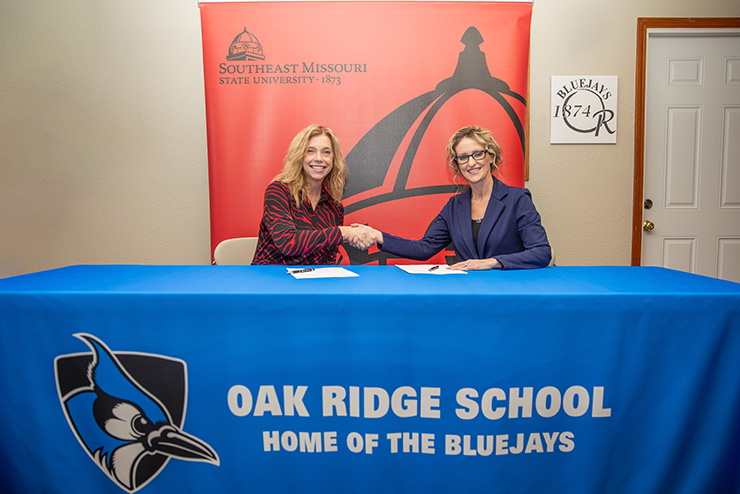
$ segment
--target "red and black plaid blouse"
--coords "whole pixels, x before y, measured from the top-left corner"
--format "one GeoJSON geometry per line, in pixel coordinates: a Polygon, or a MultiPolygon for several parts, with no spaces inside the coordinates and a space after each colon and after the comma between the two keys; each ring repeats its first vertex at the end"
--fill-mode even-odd
{"type": "Polygon", "coordinates": [[[304,200],[298,208],[286,184],[279,182],[273,182],[268,185],[265,194],[263,216],[260,225],[258,246],[252,264],[306,264],[311,265],[334,264],[338,262],[338,247],[342,242],[342,235],[338,227],[343,224],[344,213],[342,205],[331,198],[323,187],[321,197],[314,212],[309,199],[304,200]]]}

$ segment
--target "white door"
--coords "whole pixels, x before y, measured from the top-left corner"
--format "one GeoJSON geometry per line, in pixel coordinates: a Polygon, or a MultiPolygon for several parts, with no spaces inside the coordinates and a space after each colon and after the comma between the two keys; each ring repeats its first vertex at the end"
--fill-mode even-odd
{"type": "Polygon", "coordinates": [[[726,30],[722,33],[663,33],[656,29],[657,33],[648,36],[645,96],[645,143],[642,265],[660,266],[740,282],[740,31],[726,30]]]}

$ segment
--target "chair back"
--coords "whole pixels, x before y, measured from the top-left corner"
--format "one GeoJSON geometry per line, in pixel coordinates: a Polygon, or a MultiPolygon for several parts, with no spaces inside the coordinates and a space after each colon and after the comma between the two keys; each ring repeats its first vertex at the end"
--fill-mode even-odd
{"type": "Polygon", "coordinates": [[[214,251],[214,264],[219,265],[250,265],[255,253],[258,241],[258,237],[241,237],[239,238],[233,238],[224,240],[219,243],[214,251]]]}

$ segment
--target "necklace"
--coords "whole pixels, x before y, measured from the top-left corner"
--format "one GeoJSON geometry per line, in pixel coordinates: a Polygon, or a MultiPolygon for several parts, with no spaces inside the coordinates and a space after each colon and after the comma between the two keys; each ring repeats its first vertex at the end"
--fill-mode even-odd
{"type": "Polygon", "coordinates": [[[472,218],[472,220],[478,224],[480,224],[484,218],[486,207],[490,199],[491,195],[490,193],[484,197],[480,199],[471,199],[471,208],[472,212],[476,212],[479,213],[483,210],[483,214],[478,218],[472,218]]]}

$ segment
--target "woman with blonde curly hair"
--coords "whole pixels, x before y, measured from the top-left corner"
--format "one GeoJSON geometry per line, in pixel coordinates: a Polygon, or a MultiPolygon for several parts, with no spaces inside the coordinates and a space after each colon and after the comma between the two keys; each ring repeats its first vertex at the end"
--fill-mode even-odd
{"type": "Polygon", "coordinates": [[[263,215],[260,225],[258,245],[252,264],[335,264],[339,262],[339,245],[346,240],[361,248],[367,248],[372,242],[370,233],[357,227],[343,226],[344,212],[341,202],[347,172],[347,168],[337,137],[331,129],[320,125],[311,125],[299,133],[290,144],[285,158],[283,171],[268,185],[265,194],[263,215]]]}
{"type": "Polygon", "coordinates": [[[520,269],[546,267],[551,259],[551,248],[528,189],[508,186],[495,177],[494,173],[502,163],[502,150],[489,131],[478,126],[460,128],[450,139],[447,148],[448,164],[456,178],[463,177],[468,183],[464,191],[452,196],[421,240],[411,240],[395,236],[366,227],[373,235],[373,239],[382,251],[399,256],[417,260],[427,260],[452,243],[456,254],[457,262],[447,268],[457,270],[520,269]]]}

